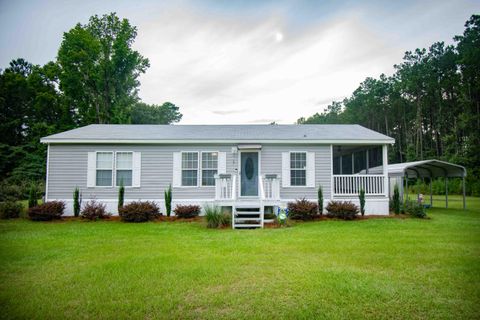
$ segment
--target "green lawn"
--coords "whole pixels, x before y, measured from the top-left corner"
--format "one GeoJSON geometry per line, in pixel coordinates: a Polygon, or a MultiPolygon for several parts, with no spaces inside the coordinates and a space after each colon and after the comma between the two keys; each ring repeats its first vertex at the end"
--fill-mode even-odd
{"type": "MultiPolygon", "coordinates": [[[[0,318],[54,319],[59,318],[139,318],[143,319],[172,318],[368,318],[423,318],[478,319],[480,312],[480,198],[468,198],[468,211],[453,209],[429,209],[430,220],[380,218],[360,221],[323,221],[298,224],[291,228],[235,231],[231,230],[210,230],[198,223],[165,222],[138,224],[115,222],[59,222],[53,223],[31,222],[23,219],[0,222],[0,318]]],[[[461,201],[452,201],[452,206],[461,206],[461,201]]]]}

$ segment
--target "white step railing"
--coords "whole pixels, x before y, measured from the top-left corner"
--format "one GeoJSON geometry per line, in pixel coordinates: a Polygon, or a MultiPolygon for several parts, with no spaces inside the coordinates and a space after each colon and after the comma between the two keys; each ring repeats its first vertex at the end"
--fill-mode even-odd
{"type": "Polygon", "coordinates": [[[220,174],[215,177],[215,200],[235,200],[236,196],[236,175],[220,174]]]}
{"type": "Polygon", "coordinates": [[[366,195],[385,195],[385,175],[333,175],[333,187],[334,195],[347,196],[354,195],[358,195],[362,188],[364,190],[366,195]]]}
{"type": "Polygon", "coordinates": [[[280,198],[280,185],[278,177],[275,175],[271,175],[267,174],[263,176],[260,176],[260,183],[261,199],[268,200],[279,200],[280,198]]]}

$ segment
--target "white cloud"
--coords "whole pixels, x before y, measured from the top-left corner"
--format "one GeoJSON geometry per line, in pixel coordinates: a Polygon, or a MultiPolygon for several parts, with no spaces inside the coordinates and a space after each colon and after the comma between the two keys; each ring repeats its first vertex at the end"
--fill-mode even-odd
{"type": "Polygon", "coordinates": [[[182,9],[166,11],[151,20],[138,25],[140,32],[135,45],[140,52],[150,59],[151,67],[141,79],[142,85],[140,93],[142,99],[149,103],[173,102],[180,106],[184,116],[182,123],[253,123],[275,121],[282,123],[292,123],[300,117],[310,115],[321,110],[332,100],[349,96],[367,76],[377,77],[380,73],[391,73],[393,64],[400,62],[404,51],[408,49],[389,40],[388,34],[375,28],[364,19],[360,12],[351,11],[299,30],[293,27],[279,14],[272,14],[266,19],[247,19],[243,16],[219,16],[182,9]]]}

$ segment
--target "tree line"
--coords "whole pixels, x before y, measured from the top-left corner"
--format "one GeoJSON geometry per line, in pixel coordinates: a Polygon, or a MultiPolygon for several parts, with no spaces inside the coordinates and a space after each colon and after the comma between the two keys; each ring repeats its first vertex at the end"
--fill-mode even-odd
{"type": "Polygon", "coordinates": [[[138,96],[139,78],[149,68],[149,60],[131,48],[138,33],[136,27],[131,25],[127,19],[121,19],[114,13],[102,16],[92,16],[86,24],[78,24],[63,35],[56,60],[49,62],[42,66],[32,64],[22,58],[13,59],[7,68],[0,71],[0,194],[26,192],[21,187],[27,182],[41,183],[45,178],[46,146],[39,143],[41,137],[77,127],[95,123],[106,124],[167,124],[180,121],[182,116],[177,106],[169,102],[158,105],[152,105],[141,102],[138,96]]]}
{"type": "Polygon", "coordinates": [[[472,15],[466,23],[463,34],[453,37],[454,44],[448,46],[443,42],[436,42],[427,49],[418,49],[406,52],[401,63],[394,66],[395,72],[390,76],[383,74],[378,78],[366,78],[353,93],[342,101],[334,101],[322,112],[296,121],[300,124],[315,124],[356,123],[395,138],[395,143],[389,151],[390,162],[394,163],[435,158],[467,166],[467,193],[480,195],[480,15],[472,15]]]}

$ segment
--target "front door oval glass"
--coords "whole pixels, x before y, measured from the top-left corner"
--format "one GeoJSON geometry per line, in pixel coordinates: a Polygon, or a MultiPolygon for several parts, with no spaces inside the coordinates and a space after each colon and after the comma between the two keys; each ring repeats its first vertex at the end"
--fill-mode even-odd
{"type": "Polygon", "coordinates": [[[242,152],[241,155],[241,196],[258,196],[258,161],[259,157],[257,152],[242,152]]]}

